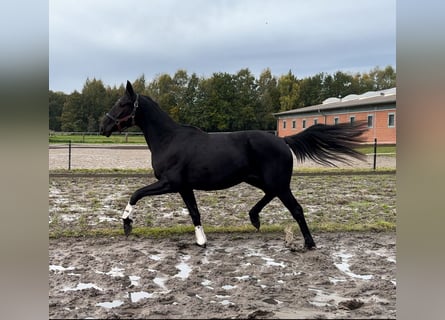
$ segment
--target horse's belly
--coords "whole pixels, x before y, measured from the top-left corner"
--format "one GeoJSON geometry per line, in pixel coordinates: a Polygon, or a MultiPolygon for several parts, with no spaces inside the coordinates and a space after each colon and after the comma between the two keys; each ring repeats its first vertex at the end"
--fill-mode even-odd
{"type": "Polygon", "coordinates": [[[248,173],[246,168],[232,168],[234,167],[224,169],[224,167],[218,168],[218,169],[206,167],[202,167],[191,171],[188,176],[188,181],[192,188],[199,190],[214,190],[225,189],[231,187],[240,183],[245,179],[247,173],[248,173]]]}

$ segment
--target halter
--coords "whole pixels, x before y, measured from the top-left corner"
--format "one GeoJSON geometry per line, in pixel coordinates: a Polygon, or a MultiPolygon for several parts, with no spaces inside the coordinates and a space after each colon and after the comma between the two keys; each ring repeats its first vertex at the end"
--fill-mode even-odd
{"type": "Polygon", "coordinates": [[[125,127],[123,128],[121,127],[121,123],[125,122],[129,119],[131,118],[132,119],[132,123],[130,126],[136,125],[135,124],[135,119],[134,121],[136,111],[139,105],[138,106],[138,102],[139,94],[136,95],[136,101],[135,99],[134,106],[132,112],[128,115],[119,119],[116,118],[108,113],[106,113],[106,116],[115,122],[116,125],[120,133],[121,131],[129,127],[125,127]]]}

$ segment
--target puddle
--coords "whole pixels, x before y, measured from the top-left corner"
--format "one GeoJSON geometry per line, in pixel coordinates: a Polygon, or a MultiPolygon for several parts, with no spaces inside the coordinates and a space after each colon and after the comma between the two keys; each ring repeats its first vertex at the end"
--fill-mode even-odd
{"type": "Polygon", "coordinates": [[[151,259],[157,261],[159,261],[164,258],[164,255],[160,254],[153,254],[148,257],[151,259]]]}
{"type": "Polygon", "coordinates": [[[167,286],[166,288],[165,283],[168,279],[168,277],[164,276],[158,276],[153,279],[153,281],[154,283],[166,291],[168,291],[167,286]]]}
{"type": "Polygon", "coordinates": [[[229,295],[216,295],[214,296],[218,299],[224,299],[220,301],[219,302],[219,303],[226,306],[227,305],[235,305],[234,303],[227,299],[232,297],[229,295]]]}
{"type": "Polygon", "coordinates": [[[231,290],[237,287],[238,286],[227,285],[225,285],[221,287],[222,289],[227,290],[231,290]]]}
{"type": "Polygon", "coordinates": [[[131,302],[137,302],[143,299],[150,298],[151,298],[155,295],[153,293],[149,293],[144,291],[140,291],[138,292],[133,292],[129,293],[130,298],[131,302]]]}
{"type": "Polygon", "coordinates": [[[392,257],[387,257],[386,260],[393,263],[396,263],[396,259],[392,257]]]}
{"type": "Polygon", "coordinates": [[[242,275],[244,276],[239,276],[233,277],[236,279],[240,281],[242,280],[246,280],[250,278],[250,275],[242,275]]]}
{"type": "Polygon", "coordinates": [[[139,282],[140,278],[139,276],[129,276],[130,282],[131,280],[131,285],[135,286],[139,286],[139,282]]]}
{"type": "Polygon", "coordinates": [[[201,284],[205,287],[209,289],[214,290],[214,288],[210,286],[212,283],[212,281],[206,279],[202,281],[201,284]]]}
{"type": "Polygon", "coordinates": [[[359,275],[354,273],[350,270],[350,266],[349,261],[353,256],[352,254],[349,254],[342,250],[342,251],[333,254],[335,258],[340,258],[341,262],[339,263],[334,263],[335,266],[341,271],[350,277],[365,280],[369,280],[373,278],[373,276],[371,275],[359,275]]]}
{"type": "Polygon", "coordinates": [[[97,303],[96,306],[104,307],[105,308],[109,309],[120,306],[125,303],[124,302],[120,300],[114,300],[111,302],[105,302],[97,303]]]}
{"type": "Polygon", "coordinates": [[[275,262],[275,259],[269,257],[262,253],[261,253],[257,250],[249,249],[249,251],[246,255],[247,257],[251,257],[254,256],[259,257],[264,260],[266,261],[266,266],[279,266],[283,268],[287,267],[285,266],[287,265],[283,262],[275,262]]]}
{"type": "Polygon", "coordinates": [[[125,269],[114,267],[108,272],[107,273],[96,270],[95,273],[99,274],[103,274],[108,275],[114,277],[124,277],[123,270],[125,269]]]}
{"type": "Polygon", "coordinates": [[[328,277],[330,282],[334,284],[336,284],[341,282],[345,282],[348,281],[344,278],[343,277],[341,278],[328,277]]]}
{"type": "Polygon", "coordinates": [[[69,270],[75,270],[75,267],[65,267],[57,265],[49,265],[49,271],[59,271],[61,272],[69,270]]]}
{"type": "Polygon", "coordinates": [[[65,292],[70,291],[77,291],[94,288],[95,289],[100,290],[98,291],[103,291],[103,289],[99,287],[92,283],[79,283],[76,287],[72,288],[68,287],[65,287],[61,290],[65,292]]]}
{"type": "Polygon", "coordinates": [[[71,273],[67,273],[67,275],[81,277],[79,276],[83,276],[81,274],[71,273]]]}
{"type": "Polygon", "coordinates": [[[172,277],[178,277],[184,280],[190,275],[192,268],[184,261],[188,261],[190,259],[190,255],[186,255],[181,258],[182,261],[178,264],[175,267],[180,271],[175,275],[172,277]]]}

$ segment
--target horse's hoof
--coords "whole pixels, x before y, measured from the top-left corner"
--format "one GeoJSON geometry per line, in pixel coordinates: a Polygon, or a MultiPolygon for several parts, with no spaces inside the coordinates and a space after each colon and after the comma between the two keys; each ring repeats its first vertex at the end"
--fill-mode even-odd
{"type": "Polygon", "coordinates": [[[260,221],[257,219],[251,219],[251,223],[256,229],[256,231],[259,231],[260,229],[260,221]]]}
{"type": "Polygon", "coordinates": [[[206,243],[202,244],[198,244],[197,241],[195,244],[200,247],[202,248],[206,248],[206,243]]]}
{"type": "Polygon", "coordinates": [[[133,220],[129,218],[125,218],[124,220],[123,218],[123,223],[124,233],[126,237],[128,237],[132,230],[132,226],[133,220]]]}
{"type": "Polygon", "coordinates": [[[315,250],[318,248],[314,245],[316,244],[314,244],[310,246],[305,245],[305,249],[310,251],[315,250]]]}

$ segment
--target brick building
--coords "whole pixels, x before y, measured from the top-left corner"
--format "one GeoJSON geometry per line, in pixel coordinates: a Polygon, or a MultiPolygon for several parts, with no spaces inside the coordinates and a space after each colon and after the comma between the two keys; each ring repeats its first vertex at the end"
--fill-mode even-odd
{"type": "Polygon", "coordinates": [[[367,121],[369,130],[365,134],[366,143],[373,143],[376,137],[379,144],[396,144],[396,88],[391,88],[386,90],[376,91],[372,91],[359,95],[352,94],[342,98],[327,98],[322,104],[300,108],[274,114],[277,118],[277,134],[281,137],[295,134],[300,132],[312,125],[317,123],[328,124],[332,124],[359,121],[367,121]]]}

